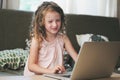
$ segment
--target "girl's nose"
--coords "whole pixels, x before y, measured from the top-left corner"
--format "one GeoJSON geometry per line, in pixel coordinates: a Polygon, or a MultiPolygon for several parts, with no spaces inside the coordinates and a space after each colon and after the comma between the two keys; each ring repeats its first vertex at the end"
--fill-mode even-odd
{"type": "Polygon", "coordinates": [[[53,26],[56,27],[57,26],[57,22],[53,22],[53,26]]]}

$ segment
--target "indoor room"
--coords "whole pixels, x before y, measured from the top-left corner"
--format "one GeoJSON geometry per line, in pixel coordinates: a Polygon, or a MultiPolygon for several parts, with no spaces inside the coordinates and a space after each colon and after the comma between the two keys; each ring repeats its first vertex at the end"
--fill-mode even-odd
{"type": "Polygon", "coordinates": [[[105,80],[110,79],[114,80],[120,79],[120,0],[0,0],[0,80],[37,80],[77,80],[86,79],[105,80]],[[46,74],[53,74],[51,73],[60,74],[66,72],[71,72],[69,78],[50,76],[46,74]]]}

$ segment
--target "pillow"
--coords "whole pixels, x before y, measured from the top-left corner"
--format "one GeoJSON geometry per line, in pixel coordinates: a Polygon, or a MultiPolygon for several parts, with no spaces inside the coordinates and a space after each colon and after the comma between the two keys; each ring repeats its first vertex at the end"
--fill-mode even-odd
{"type": "Polygon", "coordinates": [[[25,49],[16,48],[18,49],[13,49],[0,51],[0,71],[4,71],[8,69],[16,70],[17,69],[23,68],[25,65],[29,52],[28,50],[23,50],[25,49]]]}
{"type": "Polygon", "coordinates": [[[85,43],[83,42],[87,42],[98,41],[96,42],[105,41],[109,41],[109,39],[105,36],[101,35],[89,34],[79,34],[81,35],[76,35],[77,41],[80,47],[83,47],[81,46],[85,43]]]}

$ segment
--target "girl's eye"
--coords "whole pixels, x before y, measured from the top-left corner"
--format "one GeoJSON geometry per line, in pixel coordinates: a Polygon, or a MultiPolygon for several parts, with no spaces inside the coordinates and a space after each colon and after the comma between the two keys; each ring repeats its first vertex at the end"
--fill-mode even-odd
{"type": "Polygon", "coordinates": [[[52,21],[47,21],[50,23],[52,23],[52,21]]]}
{"type": "Polygon", "coordinates": [[[55,21],[59,22],[62,20],[59,19],[55,21]]]}

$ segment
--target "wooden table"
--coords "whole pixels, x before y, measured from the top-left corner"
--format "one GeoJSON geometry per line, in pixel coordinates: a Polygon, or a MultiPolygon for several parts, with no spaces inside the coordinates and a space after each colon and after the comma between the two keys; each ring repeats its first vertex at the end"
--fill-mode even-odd
{"type": "MultiPolygon", "coordinates": [[[[6,76],[0,77],[0,80],[58,80],[56,79],[50,78],[39,75],[36,75],[32,76],[6,76]]],[[[120,80],[120,74],[115,74],[115,73],[109,78],[95,79],[96,80],[120,80]]]]}
{"type": "Polygon", "coordinates": [[[55,79],[54,79],[46,77],[39,75],[35,75],[33,76],[6,76],[0,77],[0,80],[57,80],[55,79]]]}
{"type": "Polygon", "coordinates": [[[96,79],[94,80],[120,80],[120,74],[113,73],[113,76],[112,74],[110,78],[108,78],[96,79]]]}

